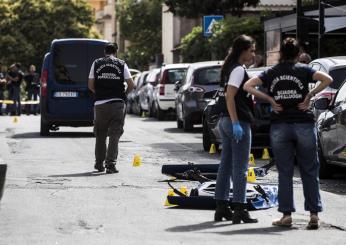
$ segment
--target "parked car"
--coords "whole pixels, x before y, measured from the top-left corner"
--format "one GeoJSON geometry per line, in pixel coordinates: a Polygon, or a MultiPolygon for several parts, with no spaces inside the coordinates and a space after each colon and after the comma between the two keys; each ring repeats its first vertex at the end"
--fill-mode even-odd
{"type": "Polygon", "coordinates": [[[220,77],[222,61],[209,61],[203,62],[194,63],[189,65],[185,79],[176,83],[176,89],[177,93],[175,98],[177,122],[177,127],[182,128],[186,131],[192,131],[194,124],[201,124],[203,111],[211,98],[207,96],[209,92],[218,88],[220,81],[220,77]]]}
{"type": "Polygon", "coordinates": [[[315,101],[314,105],[317,110],[326,110],[320,114],[317,120],[317,125],[319,144],[320,174],[320,178],[330,178],[335,171],[335,165],[339,166],[346,167],[346,79],[337,92],[331,104],[330,103],[328,98],[324,97],[315,101]]]}
{"type": "MultiPolygon", "coordinates": [[[[252,149],[255,154],[259,153],[263,148],[270,148],[270,139],[269,135],[270,125],[270,117],[271,107],[269,103],[260,99],[253,97],[254,103],[254,115],[255,119],[252,125],[252,149]]],[[[219,116],[211,113],[212,109],[215,105],[215,96],[208,104],[204,110],[202,118],[203,126],[203,147],[205,151],[209,151],[211,144],[215,144],[216,148],[222,143],[221,135],[218,129],[219,116]]],[[[250,77],[253,77],[258,75],[269,67],[263,67],[259,68],[254,68],[246,69],[250,77]]],[[[258,87],[264,92],[266,92],[264,88],[258,87]]],[[[215,95],[216,91],[210,92],[215,95]]]]}
{"type": "Polygon", "coordinates": [[[153,104],[149,107],[154,109],[152,113],[158,120],[163,120],[165,116],[168,112],[173,112],[175,115],[175,84],[184,80],[188,66],[188,64],[169,64],[161,67],[160,75],[159,79],[158,84],[154,89],[153,96],[153,104]]]}
{"type": "MultiPolygon", "coordinates": [[[[127,99],[127,104],[126,109],[128,114],[130,114],[134,113],[136,109],[135,108],[135,94],[136,92],[134,88],[129,94],[128,92],[127,99]]],[[[138,85],[141,73],[136,73],[136,74],[132,76],[134,83],[134,84],[137,88],[138,85]]]]}
{"type": "MultiPolygon", "coordinates": [[[[328,57],[314,60],[308,65],[318,71],[322,71],[328,73],[333,79],[333,83],[315,96],[316,97],[312,98],[312,102],[313,102],[321,98],[327,98],[331,103],[333,99],[333,98],[341,85],[346,78],[346,56],[341,56],[337,57],[328,57]]],[[[317,119],[318,115],[323,111],[315,109],[315,115],[317,119]]]]}
{"type": "Polygon", "coordinates": [[[92,62],[96,59],[104,56],[104,47],[108,41],[93,39],[57,39],[52,42],[49,52],[44,56],[41,74],[40,99],[41,117],[40,134],[43,136],[48,135],[50,130],[57,130],[59,126],[72,126],[76,127],[83,126],[93,126],[93,109],[94,97],[92,93],[88,88],[88,76],[92,62]]]}
{"type": "Polygon", "coordinates": [[[152,112],[152,108],[150,108],[150,105],[152,105],[153,99],[153,95],[154,87],[157,85],[159,77],[160,72],[160,68],[151,69],[147,77],[145,85],[140,88],[139,93],[139,101],[140,111],[148,111],[151,115],[149,116],[154,116],[150,113],[152,112]]]}
{"type": "Polygon", "coordinates": [[[149,71],[145,71],[141,73],[139,77],[138,82],[135,89],[134,88],[133,97],[133,109],[132,109],[134,114],[136,114],[140,116],[142,113],[142,111],[140,107],[139,98],[139,91],[140,91],[142,87],[146,85],[146,80],[149,73],[149,71]]]}

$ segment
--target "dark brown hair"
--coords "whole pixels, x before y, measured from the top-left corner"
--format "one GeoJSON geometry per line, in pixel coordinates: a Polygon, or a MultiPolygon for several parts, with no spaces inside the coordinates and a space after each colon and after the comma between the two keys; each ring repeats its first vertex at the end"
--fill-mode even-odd
{"type": "Polygon", "coordinates": [[[241,35],[234,39],[232,46],[229,51],[229,52],[224,61],[224,63],[221,70],[221,82],[224,83],[227,75],[231,66],[238,62],[239,58],[244,51],[248,50],[251,46],[255,44],[255,40],[251,37],[246,35],[241,35]]]}
{"type": "Polygon", "coordinates": [[[284,40],[282,43],[280,53],[280,62],[292,61],[292,62],[297,59],[301,51],[300,45],[296,39],[291,37],[289,37],[285,39],[284,40]]]}

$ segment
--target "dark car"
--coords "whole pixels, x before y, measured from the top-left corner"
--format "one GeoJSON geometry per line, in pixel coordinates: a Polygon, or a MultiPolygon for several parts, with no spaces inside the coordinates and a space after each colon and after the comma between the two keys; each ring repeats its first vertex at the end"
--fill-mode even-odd
{"type": "MultiPolygon", "coordinates": [[[[317,59],[312,61],[309,65],[313,68],[318,71],[322,71],[328,73],[333,79],[333,83],[315,96],[311,101],[315,101],[321,98],[327,98],[331,102],[336,93],[343,82],[346,78],[346,56],[340,56],[338,57],[329,57],[317,59]]],[[[318,115],[323,111],[315,109],[315,116],[318,117],[318,115]]]]}
{"type": "Polygon", "coordinates": [[[203,111],[211,98],[207,96],[209,92],[218,88],[220,81],[220,76],[222,61],[208,61],[206,62],[199,62],[190,64],[187,71],[185,79],[176,83],[176,90],[177,92],[175,102],[176,105],[177,127],[182,128],[186,131],[192,131],[194,124],[201,124],[203,111]]]}
{"type": "MultiPolygon", "coordinates": [[[[270,125],[270,117],[271,107],[269,103],[253,97],[254,103],[254,115],[255,119],[252,125],[252,133],[253,137],[252,144],[252,149],[257,156],[260,152],[263,148],[270,148],[270,139],[269,135],[270,125]]],[[[203,123],[203,147],[205,151],[209,151],[211,144],[215,144],[216,148],[222,143],[221,135],[218,129],[219,115],[212,114],[212,110],[215,105],[215,97],[209,103],[204,110],[202,119],[203,123]]],[[[256,68],[246,69],[250,77],[256,76],[269,67],[262,67],[260,68],[256,68]]],[[[260,89],[265,92],[265,89],[261,88],[257,88],[260,89]]],[[[214,90],[210,93],[216,94],[214,90]]]]}
{"type": "Polygon", "coordinates": [[[320,176],[322,178],[330,178],[335,171],[335,165],[346,167],[346,79],[337,92],[331,104],[329,102],[328,98],[321,98],[314,103],[315,108],[321,110],[327,110],[320,114],[317,120],[317,126],[319,142],[320,176]]]}
{"type": "Polygon", "coordinates": [[[88,77],[92,62],[96,59],[104,56],[104,47],[108,41],[93,39],[57,39],[52,42],[49,53],[45,55],[42,68],[41,77],[40,105],[41,109],[41,119],[40,134],[44,136],[49,134],[49,130],[57,130],[59,126],[72,126],[76,127],[83,126],[93,126],[93,110],[94,96],[88,88],[88,77]]]}

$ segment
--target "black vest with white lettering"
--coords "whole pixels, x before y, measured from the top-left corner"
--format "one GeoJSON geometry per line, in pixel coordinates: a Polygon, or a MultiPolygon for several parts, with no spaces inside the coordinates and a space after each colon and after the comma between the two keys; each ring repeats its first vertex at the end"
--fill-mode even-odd
{"type": "Polygon", "coordinates": [[[105,57],[96,60],[94,64],[95,89],[95,97],[96,101],[111,99],[121,99],[125,101],[126,97],[124,79],[124,68],[125,62],[117,58],[111,57],[105,57]]]}
{"type": "MultiPolygon", "coordinates": [[[[249,78],[249,77],[246,71],[245,71],[243,80],[234,98],[237,114],[239,121],[247,122],[249,123],[253,122],[254,118],[254,113],[252,96],[246,92],[243,88],[243,87],[245,83],[249,78]]],[[[224,77],[221,86],[224,86],[224,91],[228,92],[227,91],[227,89],[229,77],[231,73],[236,67],[241,66],[238,64],[234,64],[229,67],[229,68],[224,77]]],[[[229,114],[226,106],[225,108],[224,115],[229,117],[229,114]]]]}

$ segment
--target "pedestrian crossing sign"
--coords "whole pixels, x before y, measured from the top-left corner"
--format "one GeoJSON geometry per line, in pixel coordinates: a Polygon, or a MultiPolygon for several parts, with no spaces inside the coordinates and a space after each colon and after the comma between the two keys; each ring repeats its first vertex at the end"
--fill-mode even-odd
{"type": "Polygon", "coordinates": [[[206,37],[210,37],[215,29],[217,22],[218,22],[224,19],[224,17],[220,15],[213,15],[211,16],[204,16],[203,19],[203,24],[204,36],[206,37]]]}

